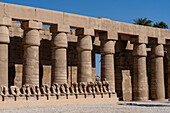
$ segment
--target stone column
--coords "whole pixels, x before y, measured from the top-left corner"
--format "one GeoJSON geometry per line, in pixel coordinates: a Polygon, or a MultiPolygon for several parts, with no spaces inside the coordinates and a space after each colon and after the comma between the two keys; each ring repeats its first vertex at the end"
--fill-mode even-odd
{"type": "Polygon", "coordinates": [[[94,30],[92,29],[80,29],[76,30],[76,35],[78,35],[78,42],[77,46],[78,58],[78,82],[88,82],[92,81],[92,61],[91,56],[92,58],[91,52],[92,54],[92,37],[90,36],[94,36],[94,30]]]}
{"type": "Polygon", "coordinates": [[[114,61],[115,45],[115,41],[111,40],[107,40],[103,39],[101,41],[101,79],[102,81],[107,80],[109,82],[111,91],[114,92],[115,92],[115,76],[114,65],[114,61]]]}
{"type": "Polygon", "coordinates": [[[23,46],[24,50],[23,61],[23,79],[22,84],[25,85],[23,84],[35,85],[39,85],[39,54],[40,38],[39,29],[43,28],[42,27],[42,23],[41,22],[31,21],[25,21],[27,22],[22,22],[22,28],[24,29],[23,46]]]}
{"type": "Polygon", "coordinates": [[[151,76],[151,99],[154,100],[164,100],[165,98],[165,93],[164,78],[164,65],[163,61],[164,53],[164,49],[162,44],[152,44],[151,53],[152,51],[151,62],[151,71],[152,69],[151,76]]]}
{"type": "Polygon", "coordinates": [[[136,44],[135,42],[133,51],[134,61],[134,68],[133,83],[133,90],[134,100],[143,101],[149,100],[148,99],[148,80],[147,76],[146,63],[146,58],[147,54],[146,49],[146,44],[138,44],[140,43],[136,44]]]}
{"type": "Polygon", "coordinates": [[[10,18],[0,18],[0,86],[7,86],[8,88],[8,45],[10,42],[9,35],[9,31],[8,26],[11,26],[11,22],[12,22],[10,18]]]}
{"type": "Polygon", "coordinates": [[[67,83],[67,56],[66,56],[68,44],[67,39],[67,35],[66,33],[70,31],[70,30],[69,26],[61,25],[52,25],[50,28],[50,29],[52,33],[52,46],[51,44],[52,50],[52,75],[51,79],[52,85],[56,83],[61,84],[67,83]]]}

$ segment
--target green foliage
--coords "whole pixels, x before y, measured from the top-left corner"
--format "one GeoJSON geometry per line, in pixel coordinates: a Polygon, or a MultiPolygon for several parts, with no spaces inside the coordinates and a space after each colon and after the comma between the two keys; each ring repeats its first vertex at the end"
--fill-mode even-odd
{"type": "Polygon", "coordinates": [[[135,23],[134,24],[148,26],[152,26],[152,22],[154,21],[149,20],[146,18],[139,18],[137,19],[133,19],[133,20],[135,23]]]}
{"type": "Polygon", "coordinates": [[[156,23],[152,25],[152,22],[154,21],[149,20],[146,18],[136,18],[138,19],[133,19],[133,20],[135,23],[134,24],[147,26],[161,28],[168,29],[168,25],[164,22],[163,21],[157,22],[156,23]]]}
{"type": "Polygon", "coordinates": [[[156,22],[153,26],[154,27],[161,28],[168,29],[168,26],[165,22],[161,21],[160,22],[156,22]]]}

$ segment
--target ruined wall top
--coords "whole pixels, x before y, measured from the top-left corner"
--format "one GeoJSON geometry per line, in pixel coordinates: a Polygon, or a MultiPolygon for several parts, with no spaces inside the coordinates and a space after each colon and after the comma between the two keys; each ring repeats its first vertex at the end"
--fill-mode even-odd
{"type": "MultiPolygon", "coordinates": [[[[118,39],[118,33],[121,34],[126,34],[136,36],[138,36],[138,43],[147,43],[148,41],[148,37],[154,38],[158,38],[158,43],[165,44],[166,39],[169,40],[170,40],[170,30],[163,29],[150,27],[120,22],[109,20],[111,19],[100,18],[96,18],[84,16],[62,12],[54,11],[43,9],[30,7],[24,6],[16,5],[5,3],[0,3],[0,18],[4,17],[8,17],[13,19],[14,20],[24,21],[27,20],[32,20],[41,22],[44,24],[51,25],[55,24],[62,25],[68,25],[72,28],[78,28],[91,29],[96,31],[106,31],[107,33],[107,39],[111,39],[116,40],[118,39]]],[[[1,19],[0,19],[1,22],[3,20],[1,19]]]]}

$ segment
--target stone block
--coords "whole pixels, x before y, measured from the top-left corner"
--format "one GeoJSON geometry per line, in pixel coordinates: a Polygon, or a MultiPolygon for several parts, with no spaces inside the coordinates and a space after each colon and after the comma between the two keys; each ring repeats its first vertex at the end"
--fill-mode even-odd
{"type": "Polygon", "coordinates": [[[64,13],[64,25],[68,25],[76,28],[85,27],[89,27],[89,17],[78,15],[74,14],[64,13]]]}
{"type": "Polygon", "coordinates": [[[22,77],[23,71],[22,73],[23,69],[23,65],[21,64],[15,64],[15,72],[14,85],[20,88],[21,88],[22,84],[22,77]]]}
{"type": "Polygon", "coordinates": [[[89,28],[101,30],[101,23],[102,19],[98,18],[95,18],[89,17],[89,28]]]}
{"type": "Polygon", "coordinates": [[[70,32],[70,27],[67,25],[58,24],[56,25],[51,25],[50,30],[50,32],[66,32],[66,33],[70,32]]]}
{"type": "MultiPolygon", "coordinates": [[[[146,26],[139,25],[135,25],[135,30],[134,34],[139,35],[147,34],[146,33],[146,28],[145,30],[146,26]]],[[[125,25],[125,27],[126,27],[126,26],[125,25]]]]}
{"type": "Polygon", "coordinates": [[[166,44],[166,40],[165,37],[158,37],[158,44],[166,44]]]}
{"type": "Polygon", "coordinates": [[[126,23],[124,23],[120,22],[119,25],[119,33],[127,34],[136,35],[136,28],[137,26],[132,24],[126,23]]]}
{"type": "Polygon", "coordinates": [[[128,50],[133,50],[133,46],[135,46],[129,42],[131,41],[128,41],[125,49],[128,50]]]}
{"type": "Polygon", "coordinates": [[[51,24],[63,24],[63,12],[53,11],[44,9],[36,8],[35,14],[36,14],[35,20],[40,21],[44,23],[51,24]]]}
{"type": "Polygon", "coordinates": [[[0,17],[4,17],[4,11],[5,13],[4,8],[5,10],[4,6],[5,8],[5,3],[0,3],[0,17]]]}
{"type": "Polygon", "coordinates": [[[6,4],[6,12],[7,16],[8,16],[15,19],[24,20],[34,20],[35,18],[35,8],[25,6],[17,5],[10,4],[6,4]]]}
{"type": "Polygon", "coordinates": [[[124,101],[128,101],[132,100],[132,88],[131,81],[130,70],[122,70],[122,74],[123,78],[122,85],[123,99],[124,101]]]}
{"type": "Polygon", "coordinates": [[[99,39],[99,37],[95,37],[95,39],[93,45],[98,46],[100,46],[100,42],[101,43],[99,39]]]}
{"type": "Polygon", "coordinates": [[[77,36],[81,35],[85,35],[94,36],[95,35],[94,30],[95,29],[84,28],[82,29],[78,29],[76,30],[76,34],[77,36]]]}
{"type": "Polygon", "coordinates": [[[51,66],[45,65],[43,65],[43,73],[42,84],[49,84],[47,85],[51,86],[51,66]]]}
{"type": "Polygon", "coordinates": [[[168,39],[170,39],[170,30],[164,29],[160,29],[161,35],[161,37],[168,39]]]}
{"type": "Polygon", "coordinates": [[[138,42],[136,43],[146,43],[144,44],[148,43],[148,37],[144,35],[139,35],[138,38],[138,42]]]}
{"type": "Polygon", "coordinates": [[[107,31],[108,30],[112,28],[113,26],[112,25],[112,21],[110,19],[104,18],[99,18],[101,21],[101,30],[107,31]]]}
{"type": "Polygon", "coordinates": [[[22,22],[22,25],[23,29],[29,29],[27,28],[32,29],[42,29],[42,22],[30,21],[24,21],[26,22],[22,22]]]}
{"type": "Polygon", "coordinates": [[[0,25],[11,26],[12,24],[12,19],[8,17],[0,17],[0,25]]]}
{"type": "Polygon", "coordinates": [[[67,34],[67,38],[68,42],[77,42],[77,38],[79,37],[69,34],[67,34]]]}
{"type": "Polygon", "coordinates": [[[99,37],[101,38],[99,39],[108,40],[118,40],[118,32],[112,31],[109,31],[101,33],[99,37]]]}

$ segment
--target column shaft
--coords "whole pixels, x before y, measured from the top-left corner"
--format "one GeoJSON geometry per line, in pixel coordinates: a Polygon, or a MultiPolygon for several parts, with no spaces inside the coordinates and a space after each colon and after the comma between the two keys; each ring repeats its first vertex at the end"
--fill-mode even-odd
{"type": "Polygon", "coordinates": [[[109,82],[110,86],[112,92],[115,92],[115,79],[114,64],[114,54],[115,42],[111,40],[102,40],[101,47],[102,45],[101,52],[102,52],[101,59],[101,79],[102,81],[107,80],[109,82]]]}
{"type": "Polygon", "coordinates": [[[101,72],[102,78],[101,76],[102,81],[107,80],[109,82],[110,86],[112,92],[115,92],[115,80],[114,65],[114,55],[112,54],[104,54],[102,55],[101,56],[101,72]]]}
{"type": "Polygon", "coordinates": [[[5,26],[0,26],[0,86],[7,86],[8,88],[8,51],[9,35],[9,29],[5,26]]]}
{"type": "Polygon", "coordinates": [[[24,40],[23,38],[24,44],[24,48],[23,65],[23,83],[21,84],[37,85],[39,85],[39,50],[40,40],[39,31],[34,29],[28,29],[30,30],[25,30],[24,33],[24,40]]]}
{"type": "Polygon", "coordinates": [[[165,93],[164,78],[164,74],[163,59],[164,54],[163,45],[152,45],[152,57],[151,61],[152,59],[151,63],[152,62],[151,66],[152,70],[151,75],[151,99],[156,100],[164,100],[165,98],[165,93]]]}
{"type": "Polygon", "coordinates": [[[92,41],[91,36],[79,36],[78,44],[77,48],[78,54],[78,82],[88,82],[92,81],[92,61],[91,57],[92,57],[91,53],[92,49],[92,41]]]}
{"type": "Polygon", "coordinates": [[[67,37],[66,33],[53,33],[52,46],[52,75],[51,80],[52,84],[58,83],[59,84],[67,83],[67,59],[66,54],[67,50],[66,52],[67,44],[67,37]]]}
{"type": "Polygon", "coordinates": [[[134,100],[141,100],[143,101],[148,100],[148,81],[147,77],[146,64],[146,55],[147,57],[146,49],[146,45],[144,44],[134,44],[134,48],[133,52],[134,58],[134,69],[133,84],[133,95],[134,100]]]}

